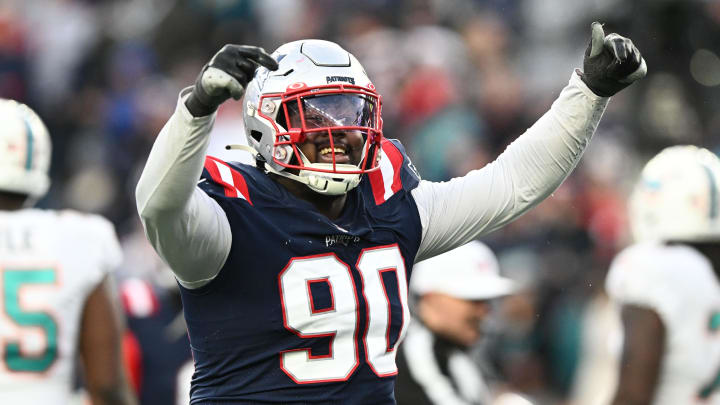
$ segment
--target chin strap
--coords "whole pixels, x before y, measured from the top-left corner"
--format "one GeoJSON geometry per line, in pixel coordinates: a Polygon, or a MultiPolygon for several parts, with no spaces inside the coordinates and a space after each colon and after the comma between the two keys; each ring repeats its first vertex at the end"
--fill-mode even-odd
{"type": "MultiPolygon", "coordinates": [[[[284,171],[277,170],[266,162],[265,167],[266,171],[280,176],[288,178],[306,185],[312,190],[318,193],[328,195],[342,195],[354,188],[359,184],[361,178],[360,174],[331,173],[319,172],[308,170],[300,170],[298,175],[284,171]]],[[[242,150],[250,153],[255,157],[260,155],[255,149],[247,145],[234,144],[225,146],[227,150],[242,150]]],[[[308,166],[323,169],[331,169],[333,165],[326,163],[314,163],[304,162],[308,166]]],[[[358,169],[353,165],[335,165],[351,169],[358,169]]]]}

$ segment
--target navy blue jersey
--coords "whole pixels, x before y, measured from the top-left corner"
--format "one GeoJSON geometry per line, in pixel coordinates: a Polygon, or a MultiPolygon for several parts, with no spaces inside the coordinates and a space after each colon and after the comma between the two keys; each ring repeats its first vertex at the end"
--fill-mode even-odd
{"type": "Polygon", "coordinates": [[[418,185],[419,179],[399,142],[386,140],[383,144],[381,170],[365,175],[358,187],[348,193],[346,205],[340,217],[333,222],[317,211],[311,203],[297,198],[259,169],[247,165],[228,163],[208,157],[199,187],[219,203],[226,214],[232,230],[232,245],[226,262],[216,278],[199,289],[182,289],[182,297],[195,364],[190,403],[383,404],[394,404],[395,350],[409,322],[407,295],[409,273],[421,239],[420,217],[410,191],[418,185]]]}

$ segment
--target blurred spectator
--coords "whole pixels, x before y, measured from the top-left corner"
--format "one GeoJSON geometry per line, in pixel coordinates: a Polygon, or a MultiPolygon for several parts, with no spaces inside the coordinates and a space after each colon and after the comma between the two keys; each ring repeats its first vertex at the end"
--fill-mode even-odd
{"type": "Polygon", "coordinates": [[[18,14],[19,10],[0,4],[0,96],[10,99],[22,100],[26,100],[28,91],[27,87],[29,83],[28,76],[29,75],[27,63],[27,40],[24,26],[21,25],[23,21],[18,14]]]}

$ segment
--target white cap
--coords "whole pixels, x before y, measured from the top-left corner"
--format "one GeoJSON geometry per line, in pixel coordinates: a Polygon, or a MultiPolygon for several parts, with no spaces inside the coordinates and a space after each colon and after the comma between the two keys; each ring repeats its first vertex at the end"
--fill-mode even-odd
{"type": "Polygon", "coordinates": [[[496,298],[513,293],[517,288],[514,280],[499,276],[499,267],[497,259],[492,251],[485,245],[477,241],[472,242],[450,251],[423,261],[414,266],[411,274],[410,291],[419,295],[431,292],[443,293],[458,298],[472,300],[484,300],[496,298]]]}

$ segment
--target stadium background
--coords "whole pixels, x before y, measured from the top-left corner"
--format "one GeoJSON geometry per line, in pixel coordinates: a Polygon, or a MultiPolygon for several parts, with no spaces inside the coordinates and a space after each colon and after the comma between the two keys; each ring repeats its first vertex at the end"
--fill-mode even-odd
{"type": "MultiPolygon", "coordinates": [[[[402,140],[424,179],[443,180],[483,166],[547,110],[576,67],[580,67],[592,20],[604,22],[606,32],[617,32],[632,39],[647,60],[649,76],[614,98],[580,166],[554,195],[520,220],[484,239],[499,255],[504,273],[523,283],[523,292],[500,303],[498,320],[488,328],[490,355],[484,357],[491,378],[534,397],[540,403],[555,403],[582,397],[607,379],[618,343],[601,285],[610,260],[629,240],[624,202],[641,165],[664,146],[691,142],[719,151],[720,135],[720,1],[680,0],[367,0],[363,1],[313,0],[0,0],[0,97],[17,99],[31,105],[44,119],[53,138],[52,189],[40,206],[51,208],[71,208],[103,214],[115,223],[127,256],[119,278],[140,277],[162,289],[169,285],[161,264],[144,241],[134,205],[134,188],[155,136],[174,109],[180,89],[192,83],[204,62],[225,43],[255,44],[271,51],[288,40],[318,38],[337,41],[358,57],[383,97],[384,135],[402,140]]],[[[230,101],[219,112],[211,152],[233,161],[245,156],[224,152],[224,144],[244,142],[239,103],[230,101]]]]}

